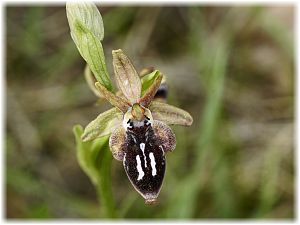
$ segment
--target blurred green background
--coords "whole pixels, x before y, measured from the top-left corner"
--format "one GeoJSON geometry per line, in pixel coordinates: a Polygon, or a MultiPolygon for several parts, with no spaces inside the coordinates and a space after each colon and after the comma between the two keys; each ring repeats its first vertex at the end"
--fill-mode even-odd
{"type": "MultiPolygon", "coordinates": [[[[123,218],[176,218],[203,219],[291,218],[295,218],[294,101],[295,60],[294,45],[294,24],[295,10],[294,5],[279,6],[207,6],[203,5],[179,6],[106,6],[98,7],[103,17],[105,29],[104,47],[108,69],[113,77],[111,50],[122,48],[139,71],[148,66],[153,66],[167,75],[169,87],[169,103],[185,109],[192,114],[195,123],[190,127],[173,127],[177,137],[177,147],[175,151],[167,155],[167,169],[164,184],[159,198],[160,204],[156,206],[147,206],[128,180],[120,162],[114,160],[112,164],[112,185],[117,215],[123,218]]],[[[104,218],[103,205],[98,203],[95,189],[76,161],[75,140],[71,129],[76,123],[85,126],[101,112],[110,107],[108,103],[95,97],[86,84],[83,74],[85,64],[70,36],[64,6],[42,5],[30,6],[6,5],[6,153],[6,218],[104,218]]]]}

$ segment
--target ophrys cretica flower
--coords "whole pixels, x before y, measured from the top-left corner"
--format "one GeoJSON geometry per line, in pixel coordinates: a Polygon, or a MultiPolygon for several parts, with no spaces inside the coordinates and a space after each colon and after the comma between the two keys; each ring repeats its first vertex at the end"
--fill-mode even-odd
{"type": "Polygon", "coordinates": [[[163,75],[157,70],[141,78],[128,58],[121,50],[113,50],[113,62],[116,82],[120,92],[115,94],[106,89],[101,83],[96,82],[95,85],[101,96],[107,99],[114,107],[105,112],[101,113],[98,117],[87,125],[82,136],[82,141],[89,141],[106,135],[110,135],[109,143],[110,149],[115,159],[123,162],[124,169],[132,185],[145,200],[147,204],[155,203],[158,196],[164,179],[166,164],[165,153],[175,150],[176,144],[176,140],[174,132],[168,125],[176,125],[191,126],[193,119],[189,113],[179,108],[170,105],[163,102],[155,101],[154,97],[162,81],[163,75]]]}

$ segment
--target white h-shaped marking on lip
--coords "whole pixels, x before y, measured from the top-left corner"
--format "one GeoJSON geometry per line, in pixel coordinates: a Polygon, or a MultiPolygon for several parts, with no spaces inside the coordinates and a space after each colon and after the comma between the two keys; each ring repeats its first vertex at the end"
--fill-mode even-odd
{"type": "Polygon", "coordinates": [[[131,135],[131,136],[134,141],[134,143],[137,143],[137,141],[135,137],[133,136],[135,135],[131,135]]]}
{"type": "Polygon", "coordinates": [[[125,166],[126,158],[126,152],[124,155],[123,162],[124,167],[125,166]]]}
{"type": "Polygon", "coordinates": [[[151,162],[152,172],[152,176],[155,176],[157,174],[156,167],[155,168],[156,164],[155,159],[153,154],[152,151],[149,155],[151,162]]]}
{"type": "Polygon", "coordinates": [[[145,162],[145,166],[147,169],[147,162],[146,157],[144,152],[145,148],[145,143],[140,143],[140,149],[142,150],[145,162]]]}
{"type": "Polygon", "coordinates": [[[159,147],[161,150],[163,154],[163,157],[165,153],[163,147],[163,146],[160,145],[159,147]]]}
{"type": "Polygon", "coordinates": [[[136,158],[137,164],[138,176],[137,180],[141,180],[142,179],[144,175],[144,171],[142,169],[141,165],[141,161],[139,155],[137,155],[136,158]]]}

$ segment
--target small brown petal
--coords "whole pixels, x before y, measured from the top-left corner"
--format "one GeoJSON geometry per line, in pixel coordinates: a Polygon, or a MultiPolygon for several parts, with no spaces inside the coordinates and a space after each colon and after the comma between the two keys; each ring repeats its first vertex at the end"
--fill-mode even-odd
{"type": "Polygon", "coordinates": [[[111,104],[119,109],[124,113],[127,112],[127,111],[130,106],[130,104],[120,97],[117,96],[111,92],[106,89],[103,85],[98,82],[96,82],[95,85],[96,87],[100,92],[111,104]]]}
{"type": "Polygon", "coordinates": [[[161,75],[159,71],[157,71],[154,77],[154,80],[150,87],[147,90],[144,95],[139,101],[140,104],[145,107],[148,108],[148,107],[153,99],[156,93],[159,88],[163,77],[162,74],[161,75]]]}

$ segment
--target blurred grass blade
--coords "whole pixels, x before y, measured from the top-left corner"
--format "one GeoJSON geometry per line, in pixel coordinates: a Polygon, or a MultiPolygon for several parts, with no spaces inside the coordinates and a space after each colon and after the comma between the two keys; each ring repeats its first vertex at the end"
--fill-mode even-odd
{"type": "Polygon", "coordinates": [[[119,110],[117,108],[113,108],[111,109],[106,111],[102,113],[94,120],[89,123],[84,130],[84,132],[81,138],[84,142],[93,140],[93,139],[108,135],[118,126],[122,123],[122,121],[123,113],[119,110]]]}
{"type": "Polygon", "coordinates": [[[282,170],[282,162],[286,156],[287,152],[281,149],[287,149],[287,136],[293,137],[293,129],[294,129],[292,124],[287,124],[283,126],[282,125],[281,129],[277,130],[271,141],[270,141],[266,147],[266,150],[263,154],[263,160],[261,177],[260,179],[261,183],[260,190],[259,203],[256,211],[253,216],[257,218],[269,216],[267,215],[280,200],[283,193],[281,189],[281,182],[280,178],[286,175],[282,170]]]}
{"type": "Polygon", "coordinates": [[[123,112],[127,112],[127,111],[130,106],[123,98],[117,96],[113,93],[106,89],[103,85],[98,82],[96,82],[95,85],[96,87],[100,92],[111,104],[119,109],[123,112]]]}
{"type": "Polygon", "coordinates": [[[131,104],[137,103],[137,102],[141,95],[141,82],[138,74],[136,70],[132,64],[129,59],[123,52],[121,49],[117,49],[119,50],[114,50],[112,51],[113,59],[113,63],[116,80],[117,84],[119,88],[123,93],[126,98],[128,99],[131,104]]]}
{"type": "Polygon", "coordinates": [[[263,13],[260,9],[258,17],[256,17],[257,23],[260,26],[262,30],[266,32],[275,43],[282,49],[283,53],[287,56],[289,60],[292,60],[294,56],[295,51],[294,48],[294,36],[290,33],[285,24],[284,21],[279,20],[270,13],[263,13]]]}
{"type": "Polygon", "coordinates": [[[140,104],[147,108],[153,99],[157,91],[160,86],[163,76],[157,69],[156,71],[152,72],[155,74],[151,77],[153,78],[148,80],[147,81],[145,85],[143,83],[142,88],[142,89],[145,88],[146,90],[143,95],[143,97],[139,100],[140,104]]]}
{"type": "Polygon", "coordinates": [[[77,47],[81,55],[85,60],[89,66],[98,81],[103,85],[109,90],[112,90],[112,84],[106,67],[104,54],[103,49],[101,42],[104,36],[104,31],[102,19],[100,14],[96,6],[92,3],[77,4],[75,3],[67,3],[66,8],[67,16],[71,32],[71,36],[77,47]]]}
{"type": "Polygon", "coordinates": [[[173,197],[170,203],[172,205],[168,210],[168,217],[185,218],[191,218],[195,212],[197,202],[197,198],[195,198],[201,190],[201,186],[206,176],[207,170],[206,160],[210,157],[213,152],[213,141],[216,134],[217,124],[218,118],[221,111],[221,107],[223,94],[224,82],[227,64],[228,55],[226,42],[222,43],[220,41],[219,46],[215,46],[216,51],[211,53],[213,57],[211,64],[212,71],[205,75],[209,77],[208,84],[207,101],[205,107],[202,120],[202,125],[199,131],[199,137],[197,144],[197,155],[195,156],[195,160],[188,176],[181,183],[177,190],[177,193],[184,193],[173,197]]]}
{"type": "Polygon", "coordinates": [[[174,106],[168,105],[168,104],[156,101],[153,101],[150,106],[149,108],[152,114],[154,120],[158,120],[170,125],[178,125],[189,126],[193,123],[193,119],[191,115],[187,112],[181,109],[174,106]]]}

